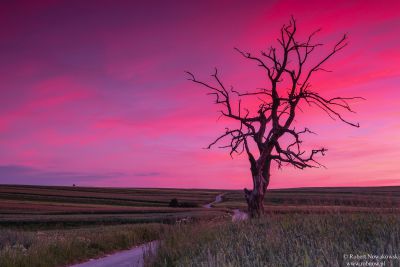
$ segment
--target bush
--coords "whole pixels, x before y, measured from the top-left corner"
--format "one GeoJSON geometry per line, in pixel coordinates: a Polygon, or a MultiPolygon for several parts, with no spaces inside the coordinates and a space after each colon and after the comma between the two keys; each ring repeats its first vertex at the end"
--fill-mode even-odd
{"type": "Polygon", "coordinates": [[[194,208],[200,206],[196,203],[190,202],[180,202],[175,198],[171,199],[171,200],[169,204],[169,207],[175,207],[190,208],[194,208]]]}
{"type": "Polygon", "coordinates": [[[179,203],[177,199],[175,198],[171,199],[171,200],[169,204],[170,207],[178,207],[179,205],[179,203]]]}

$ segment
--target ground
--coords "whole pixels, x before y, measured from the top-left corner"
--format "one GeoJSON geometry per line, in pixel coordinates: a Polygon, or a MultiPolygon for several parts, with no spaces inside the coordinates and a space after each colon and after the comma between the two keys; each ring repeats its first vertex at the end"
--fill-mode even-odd
{"type": "MultiPolygon", "coordinates": [[[[270,190],[265,201],[267,213],[265,221],[241,224],[231,222],[231,215],[235,209],[246,210],[246,204],[241,190],[201,190],[68,187],[30,186],[14,186],[0,185],[0,266],[63,266],[136,246],[154,240],[164,240],[155,261],[146,262],[156,266],[161,262],[168,262],[172,265],[193,266],[203,263],[207,266],[220,265],[241,266],[243,262],[228,255],[242,255],[234,248],[227,250],[232,242],[245,246],[252,257],[246,260],[249,267],[257,259],[260,266],[270,263],[271,257],[259,253],[262,247],[270,248],[267,232],[274,233],[274,238],[282,238],[279,249],[295,249],[284,245],[290,245],[302,232],[310,244],[292,251],[300,254],[290,263],[296,263],[302,251],[308,252],[311,264],[318,243],[306,225],[298,222],[306,222],[320,229],[319,235],[323,236],[325,232],[334,233],[331,243],[335,245],[337,235],[346,235],[355,240],[364,238],[363,249],[381,245],[380,250],[370,252],[377,253],[389,248],[394,250],[399,248],[398,244],[391,242],[386,234],[391,230],[398,243],[398,213],[400,205],[400,187],[352,188],[315,188],[270,190]],[[250,238],[255,236],[252,232],[259,233],[258,238],[247,244],[242,236],[234,233],[243,233],[250,238]],[[174,198],[189,207],[169,207],[169,202],[174,198]],[[349,232],[340,231],[341,224],[330,223],[339,219],[350,228],[349,232]],[[370,229],[357,228],[368,220],[370,229]],[[289,232],[290,225],[300,225],[295,232],[289,232]],[[223,193],[222,202],[214,202],[215,198],[223,193]],[[178,240],[188,248],[183,249],[173,240],[178,240]],[[384,230],[378,232],[374,230],[374,225],[379,226],[384,230]],[[371,233],[371,240],[362,237],[367,233],[371,233]],[[224,244],[215,241],[216,232],[220,240],[224,244]],[[211,254],[207,252],[212,246],[214,249],[211,254]],[[211,209],[207,204],[213,202],[211,209]],[[222,258],[224,250],[227,256],[222,258]],[[206,259],[211,255],[213,259],[206,259]],[[352,228],[360,230],[355,232],[352,228]],[[196,245],[192,247],[194,240],[196,245]]],[[[345,247],[325,247],[333,262],[338,253],[345,253],[345,247]]],[[[356,250],[356,242],[349,242],[349,248],[356,250]]],[[[319,261],[323,262],[322,254],[318,254],[319,261]]]]}

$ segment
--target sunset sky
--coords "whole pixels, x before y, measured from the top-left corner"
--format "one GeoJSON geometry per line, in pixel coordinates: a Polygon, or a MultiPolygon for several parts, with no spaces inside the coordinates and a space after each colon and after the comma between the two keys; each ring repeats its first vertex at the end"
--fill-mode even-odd
{"type": "Polygon", "coordinates": [[[326,96],[363,96],[367,101],[356,101],[353,106],[358,114],[345,114],[347,119],[361,123],[359,129],[331,119],[322,111],[305,109],[296,122],[298,128],[307,127],[319,134],[306,140],[309,144],[322,145],[328,149],[327,155],[319,160],[328,168],[297,170],[290,168],[272,171],[271,188],[314,186],[355,186],[400,185],[400,1],[394,1],[105,1],[1,1],[0,14],[0,183],[97,186],[228,188],[243,188],[252,184],[246,155],[230,157],[228,151],[220,149],[202,149],[224,131],[225,121],[217,121],[218,111],[206,89],[188,81],[184,71],[189,70],[205,81],[210,81],[214,67],[218,67],[225,83],[246,91],[265,84],[264,73],[253,62],[245,60],[232,48],[236,47],[254,53],[276,44],[281,24],[287,23],[292,15],[296,18],[300,39],[318,28],[323,29],[315,38],[325,45],[315,55],[318,59],[345,33],[349,35],[349,45],[324,66],[334,72],[317,74],[312,81],[315,90],[326,96]]]}

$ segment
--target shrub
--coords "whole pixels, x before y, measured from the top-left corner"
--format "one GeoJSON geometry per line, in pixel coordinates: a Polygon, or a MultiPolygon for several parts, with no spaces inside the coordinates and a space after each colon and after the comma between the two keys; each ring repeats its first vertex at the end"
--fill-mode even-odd
{"type": "Polygon", "coordinates": [[[171,199],[171,200],[169,204],[170,207],[178,207],[179,205],[179,203],[177,199],[175,198],[171,199]]]}

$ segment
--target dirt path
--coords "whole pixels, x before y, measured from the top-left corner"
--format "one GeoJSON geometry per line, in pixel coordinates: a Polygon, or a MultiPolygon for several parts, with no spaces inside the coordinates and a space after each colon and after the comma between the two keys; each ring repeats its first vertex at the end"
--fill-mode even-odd
{"type": "Polygon", "coordinates": [[[102,258],[96,259],[91,260],[83,263],[70,266],[71,267],[140,267],[144,266],[144,257],[143,257],[145,253],[155,253],[158,245],[158,241],[153,241],[137,247],[129,250],[118,252],[114,254],[106,256],[102,258]]]}
{"type": "Polygon", "coordinates": [[[212,204],[214,204],[222,202],[223,199],[222,198],[224,194],[225,193],[217,195],[214,201],[208,204],[202,206],[205,208],[212,208],[212,204]]]}
{"type": "MultiPolygon", "coordinates": [[[[234,209],[233,211],[232,218],[232,222],[235,222],[247,220],[249,218],[247,213],[239,210],[240,209],[234,209]]],[[[216,196],[215,201],[212,202],[203,206],[205,208],[212,208],[212,205],[218,203],[222,202],[224,193],[216,196]]]]}
{"type": "Polygon", "coordinates": [[[248,219],[248,214],[245,212],[243,212],[238,209],[234,209],[233,211],[232,220],[234,222],[243,221],[248,219]]]}
{"type": "MultiPolygon", "coordinates": [[[[153,241],[129,250],[128,250],[115,253],[98,259],[94,259],[80,264],[69,266],[72,267],[140,267],[144,266],[144,261],[143,257],[145,253],[150,253],[154,254],[156,252],[159,242],[160,241],[153,241]]],[[[238,209],[233,210],[232,221],[242,221],[247,219],[248,217],[247,213],[242,212],[238,209]]],[[[212,205],[218,203],[222,202],[224,194],[220,194],[216,196],[214,201],[210,203],[203,206],[205,208],[212,208],[212,205]]]]}

